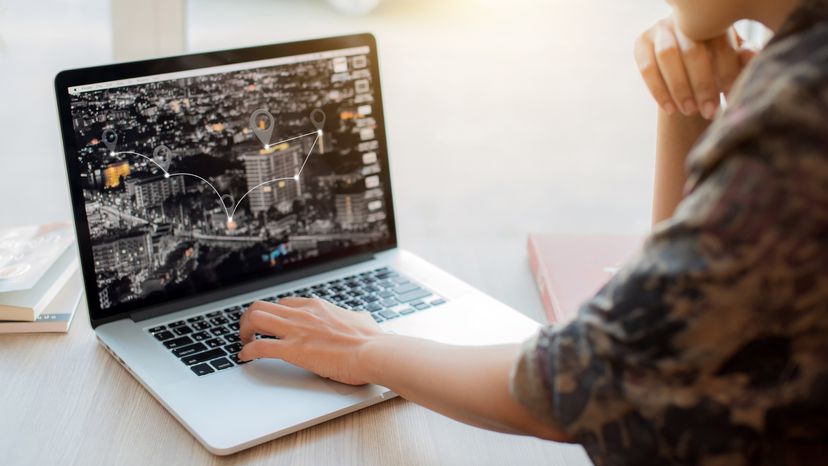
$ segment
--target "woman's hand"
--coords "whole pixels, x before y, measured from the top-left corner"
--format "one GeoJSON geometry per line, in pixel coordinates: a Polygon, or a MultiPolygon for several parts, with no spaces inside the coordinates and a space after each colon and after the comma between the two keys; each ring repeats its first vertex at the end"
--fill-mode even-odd
{"type": "Polygon", "coordinates": [[[284,298],[276,304],[259,301],[252,304],[240,318],[240,337],[244,346],[238,357],[244,361],[262,358],[277,358],[306,369],[319,375],[347,384],[358,385],[372,382],[366,379],[367,372],[360,360],[360,351],[371,338],[384,333],[368,313],[345,310],[320,299],[296,298],[284,298]],[[256,333],[276,337],[279,339],[255,339],[256,333]]]}
{"type": "Polygon", "coordinates": [[[714,117],[720,102],[720,93],[728,94],[738,76],[756,52],[743,47],[743,40],[732,27],[722,36],[703,42],[696,42],[686,37],[675,25],[672,16],[659,21],[637,38],[635,45],[635,59],[646,84],[657,103],[668,116],[678,111],[687,116],[698,114],[709,120],[714,117]]]}
{"type": "Polygon", "coordinates": [[[319,299],[287,298],[276,303],[254,302],[242,316],[240,326],[241,339],[245,345],[239,355],[240,360],[263,358],[278,358],[323,376],[348,384],[374,383],[385,386],[405,398],[463,422],[496,431],[530,435],[557,441],[572,441],[571,437],[558,427],[546,424],[517,401],[509,392],[510,372],[522,349],[519,344],[488,346],[457,346],[399,335],[384,333],[367,313],[348,311],[319,299]],[[254,339],[256,333],[275,336],[280,339],[254,339]]]}

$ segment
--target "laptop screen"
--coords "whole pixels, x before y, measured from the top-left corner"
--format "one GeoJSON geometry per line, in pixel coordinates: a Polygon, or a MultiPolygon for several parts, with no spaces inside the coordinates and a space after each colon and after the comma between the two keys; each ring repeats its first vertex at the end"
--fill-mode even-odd
{"type": "Polygon", "coordinates": [[[74,199],[81,193],[83,213],[75,201],[76,219],[82,214],[87,244],[86,277],[94,276],[94,296],[88,296],[93,319],[210,292],[247,281],[277,276],[309,265],[385,248],[395,242],[387,161],[375,56],[368,44],[74,85],[66,87],[73,145],[67,148],[74,199]]]}

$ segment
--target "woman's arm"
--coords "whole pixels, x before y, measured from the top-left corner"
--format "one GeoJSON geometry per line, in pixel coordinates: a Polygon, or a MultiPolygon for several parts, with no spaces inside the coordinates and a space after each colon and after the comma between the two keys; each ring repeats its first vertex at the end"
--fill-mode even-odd
{"type": "Polygon", "coordinates": [[[754,54],[751,50],[742,48],[743,42],[733,28],[718,37],[705,42],[695,42],[687,38],[676,27],[671,16],[658,22],[638,37],[635,44],[635,59],[643,79],[659,108],[654,192],[652,217],[654,224],[671,217],[682,197],[685,180],[685,160],[690,150],[714,117],[719,106],[721,93],[728,94],[741,71],[754,54]]]}
{"type": "Polygon", "coordinates": [[[510,372],[520,354],[520,344],[477,347],[452,346],[421,339],[392,335],[384,335],[367,341],[362,350],[367,379],[391,389],[403,397],[452,418],[475,426],[506,433],[529,435],[556,441],[571,441],[570,437],[559,429],[551,427],[541,422],[522,405],[516,401],[509,391],[510,372]]]}
{"type": "Polygon", "coordinates": [[[328,378],[350,384],[374,383],[388,387],[403,397],[459,421],[487,429],[516,434],[531,435],[549,440],[570,441],[569,436],[559,429],[545,424],[512,397],[509,391],[510,372],[518,358],[520,345],[504,345],[481,347],[466,347],[449,345],[426,340],[384,333],[368,314],[344,310],[319,299],[287,298],[277,303],[255,302],[241,318],[240,336],[245,345],[239,356],[243,361],[261,358],[279,358],[328,378]],[[253,339],[256,333],[276,336],[280,339],[253,339]]]}
{"type": "Polygon", "coordinates": [[[658,115],[655,174],[652,216],[653,225],[671,217],[683,196],[683,189],[686,178],[685,163],[687,155],[698,139],[708,126],[710,122],[698,115],[686,116],[680,113],[669,115],[664,110],[659,110],[658,115]]]}

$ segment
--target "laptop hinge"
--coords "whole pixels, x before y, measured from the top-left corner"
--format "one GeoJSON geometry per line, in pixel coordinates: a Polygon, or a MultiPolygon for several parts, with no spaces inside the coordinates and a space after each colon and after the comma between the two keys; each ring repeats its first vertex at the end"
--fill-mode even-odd
{"type": "Polygon", "coordinates": [[[225,290],[207,293],[194,297],[154,306],[150,308],[131,312],[128,316],[135,322],[144,320],[232,297],[279,285],[285,283],[345,267],[374,259],[376,255],[372,252],[352,256],[305,268],[280,275],[235,286],[225,290]]]}

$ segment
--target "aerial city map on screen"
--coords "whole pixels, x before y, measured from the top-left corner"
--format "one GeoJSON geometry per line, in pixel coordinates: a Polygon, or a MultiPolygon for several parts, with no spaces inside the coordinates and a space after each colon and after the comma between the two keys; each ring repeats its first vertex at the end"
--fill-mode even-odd
{"type": "Polygon", "coordinates": [[[142,299],[176,297],[204,291],[235,280],[347,249],[374,244],[388,239],[390,218],[379,142],[377,120],[372,116],[375,99],[367,47],[296,57],[265,66],[247,66],[146,79],[142,82],[70,88],[71,109],[82,171],[82,182],[101,310],[142,299]]]}

